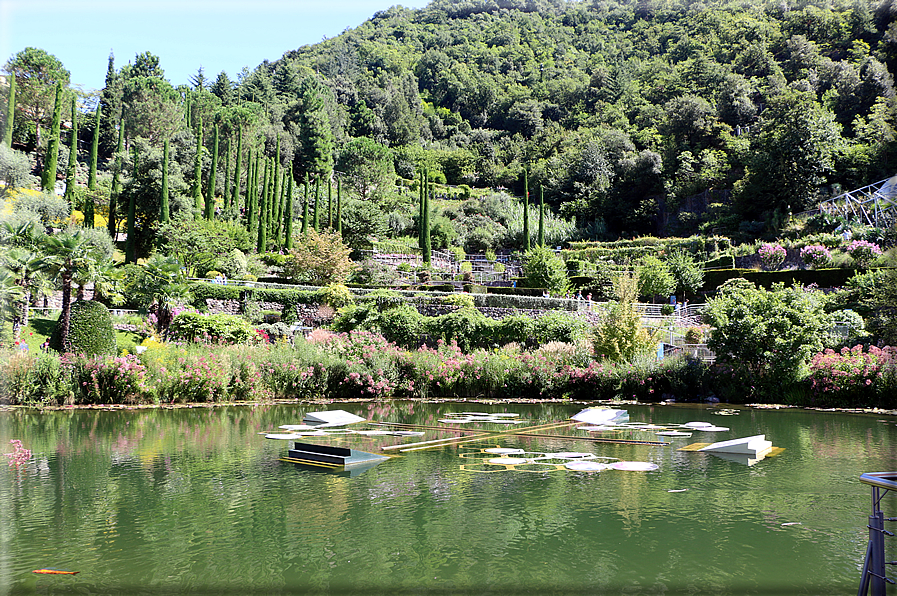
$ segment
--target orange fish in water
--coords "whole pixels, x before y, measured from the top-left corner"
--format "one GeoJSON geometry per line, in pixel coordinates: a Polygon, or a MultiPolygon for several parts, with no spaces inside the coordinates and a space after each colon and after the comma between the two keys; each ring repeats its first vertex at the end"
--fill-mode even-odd
{"type": "Polygon", "coordinates": [[[78,574],[78,571],[67,571],[52,569],[40,569],[32,571],[33,573],[40,574],[52,574],[67,575],[71,575],[78,574]]]}

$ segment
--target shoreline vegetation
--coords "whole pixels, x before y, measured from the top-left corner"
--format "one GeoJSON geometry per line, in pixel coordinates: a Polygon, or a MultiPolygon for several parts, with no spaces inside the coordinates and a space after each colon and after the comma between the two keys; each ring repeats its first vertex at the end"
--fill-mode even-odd
{"type": "Polygon", "coordinates": [[[627,364],[593,360],[590,343],[551,342],[531,351],[514,344],[464,353],[454,342],[437,341],[435,346],[406,350],[367,330],[341,333],[318,330],[293,346],[285,342],[248,344],[152,342],[141,355],[16,354],[9,350],[0,359],[0,403],[39,407],[258,403],[355,400],[420,399],[515,401],[526,395],[535,401],[552,400],[620,403],[621,399],[638,403],[689,402],[774,405],[850,409],[897,409],[897,348],[857,347],[823,351],[811,360],[806,376],[783,383],[780,379],[721,364],[709,365],[681,355],[657,360],[645,356],[627,364]]]}

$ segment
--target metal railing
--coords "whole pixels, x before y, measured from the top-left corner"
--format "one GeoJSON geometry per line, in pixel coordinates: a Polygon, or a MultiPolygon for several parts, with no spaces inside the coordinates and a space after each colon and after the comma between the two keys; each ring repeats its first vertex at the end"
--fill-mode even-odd
{"type": "Polygon", "coordinates": [[[895,584],[894,580],[887,577],[886,572],[886,565],[897,565],[897,561],[885,561],[885,537],[894,537],[894,533],[884,529],[884,521],[897,521],[894,517],[885,518],[880,506],[880,502],[884,495],[893,490],[897,490],[897,472],[873,472],[860,475],[860,482],[872,486],[872,510],[867,527],[869,531],[869,537],[858,596],[866,596],[871,588],[871,596],[886,596],[887,584],[895,584]]]}

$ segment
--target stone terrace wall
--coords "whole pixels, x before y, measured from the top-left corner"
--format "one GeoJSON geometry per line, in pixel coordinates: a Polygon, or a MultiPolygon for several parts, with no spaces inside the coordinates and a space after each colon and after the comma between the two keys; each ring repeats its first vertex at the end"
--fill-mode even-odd
{"type": "MultiPolygon", "coordinates": [[[[540,309],[523,309],[488,307],[479,309],[481,313],[490,318],[497,320],[513,315],[522,315],[537,319],[553,311],[540,309]]],[[[239,300],[221,300],[207,299],[207,305],[210,313],[242,314],[242,306],[239,300]]],[[[461,308],[453,305],[416,304],[419,313],[426,316],[438,316],[448,314],[461,308]]],[[[310,304],[297,306],[297,316],[298,320],[320,319],[320,305],[314,303],[310,304]]],[[[573,314],[594,324],[598,323],[598,314],[590,311],[580,311],[573,314]]],[[[258,305],[263,310],[282,310],[283,306],[278,303],[269,303],[265,302],[258,305]]]]}

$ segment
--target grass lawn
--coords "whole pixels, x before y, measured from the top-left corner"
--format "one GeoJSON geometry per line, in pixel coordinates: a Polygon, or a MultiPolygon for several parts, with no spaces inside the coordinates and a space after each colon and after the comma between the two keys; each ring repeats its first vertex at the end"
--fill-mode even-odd
{"type": "MultiPolygon", "coordinates": [[[[37,353],[45,339],[49,338],[52,333],[58,318],[58,312],[51,316],[35,316],[29,318],[29,324],[23,329],[21,338],[29,344],[29,353],[37,353]]],[[[136,346],[142,341],[142,336],[131,332],[121,331],[116,331],[116,338],[119,354],[123,351],[134,354],[136,346]]],[[[11,337],[11,329],[8,323],[3,333],[3,337],[11,337]]]]}

